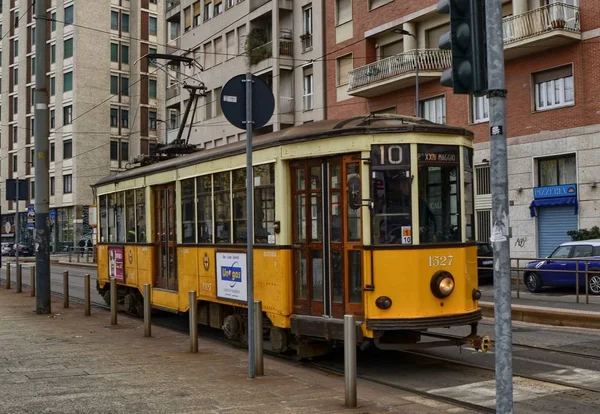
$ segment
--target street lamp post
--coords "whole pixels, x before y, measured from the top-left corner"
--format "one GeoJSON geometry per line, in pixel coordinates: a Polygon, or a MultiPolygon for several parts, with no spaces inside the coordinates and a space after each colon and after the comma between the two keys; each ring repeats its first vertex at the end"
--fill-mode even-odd
{"type": "Polygon", "coordinates": [[[415,99],[415,113],[417,117],[421,117],[420,116],[419,87],[419,44],[417,36],[403,29],[394,29],[393,33],[401,35],[407,35],[413,37],[415,40],[415,74],[416,78],[415,93],[416,94],[415,99]]]}

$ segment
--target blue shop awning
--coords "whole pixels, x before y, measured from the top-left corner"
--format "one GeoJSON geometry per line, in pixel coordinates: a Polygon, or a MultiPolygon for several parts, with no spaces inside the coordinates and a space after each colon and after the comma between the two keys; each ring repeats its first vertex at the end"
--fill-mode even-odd
{"type": "Polygon", "coordinates": [[[531,217],[535,217],[536,215],[535,207],[554,206],[574,205],[574,214],[578,214],[578,206],[577,197],[558,197],[556,198],[541,199],[533,200],[530,206],[530,213],[531,217]]]}

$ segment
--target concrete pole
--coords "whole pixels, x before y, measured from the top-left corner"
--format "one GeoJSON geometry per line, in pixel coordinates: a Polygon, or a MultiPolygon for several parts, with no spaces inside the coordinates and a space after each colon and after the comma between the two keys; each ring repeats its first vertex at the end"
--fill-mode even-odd
{"type": "Polygon", "coordinates": [[[110,297],[111,319],[111,325],[117,325],[117,319],[118,301],[117,288],[116,279],[111,279],[110,284],[110,297]]]}
{"type": "Polygon", "coordinates": [[[151,286],[147,282],[144,286],[144,299],[143,297],[144,305],[144,337],[151,337],[151,286]]]}
{"type": "Polygon", "coordinates": [[[63,307],[65,308],[69,308],[69,272],[64,270],[63,275],[63,307]]]}
{"type": "Polygon", "coordinates": [[[489,114],[491,162],[492,208],[492,234],[490,240],[493,247],[494,269],[495,360],[496,382],[496,409],[498,413],[509,414],[513,413],[512,345],[510,273],[509,216],[506,123],[506,99],[502,21],[502,4],[496,0],[486,0],[487,47],[489,114]]]}
{"type": "Polygon", "coordinates": [[[20,237],[19,239],[20,232],[19,209],[19,204],[20,199],[19,190],[19,179],[17,176],[16,181],[16,201],[15,224],[15,256],[16,268],[18,269],[19,263],[19,247],[20,237]]]}
{"type": "Polygon", "coordinates": [[[256,353],[255,370],[257,376],[264,376],[263,346],[263,332],[262,305],[261,301],[255,301],[255,309],[254,307],[255,315],[255,337],[254,339],[256,347],[256,353]]]}
{"type": "Polygon", "coordinates": [[[50,240],[50,233],[48,225],[49,219],[49,159],[48,155],[49,141],[48,97],[46,63],[47,51],[46,39],[47,31],[46,9],[47,2],[38,0],[35,4],[36,29],[35,48],[36,57],[34,102],[35,102],[34,134],[35,140],[34,144],[35,160],[35,244],[37,289],[36,304],[36,313],[41,314],[51,314],[50,264],[49,246],[50,240]]]}
{"type": "Polygon", "coordinates": [[[91,291],[90,282],[90,274],[85,274],[84,277],[84,300],[85,312],[85,316],[90,316],[91,314],[91,294],[90,289],[91,291]]]}
{"type": "Polygon", "coordinates": [[[22,264],[20,264],[16,266],[17,275],[16,273],[16,293],[22,293],[22,264]]]}
{"type": "Polygon", "coordinates": [[[196,291],[189,291],[189,320],[190,342],[190,353],[198,353],[198,321],[197,308],[198,310],[197,302],[197,298],[196,291]]]}

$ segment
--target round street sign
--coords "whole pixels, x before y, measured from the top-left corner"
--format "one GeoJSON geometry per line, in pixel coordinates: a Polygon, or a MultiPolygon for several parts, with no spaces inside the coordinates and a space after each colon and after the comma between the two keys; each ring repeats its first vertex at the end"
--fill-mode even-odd
{"type": "MultiPolygon", "coordinates": [[[[226,83],[222,89],[220,105],[223,113],[228,121],[235,126],[241,129],[246,129],[246,75],[236,75],[226,83]]],[[[252,129],[255,130],[267,124],[274,112],[274,99],[272,91],[268,84],[260,78],[252,75],[252,117],[253,125],[252,129]]]]}

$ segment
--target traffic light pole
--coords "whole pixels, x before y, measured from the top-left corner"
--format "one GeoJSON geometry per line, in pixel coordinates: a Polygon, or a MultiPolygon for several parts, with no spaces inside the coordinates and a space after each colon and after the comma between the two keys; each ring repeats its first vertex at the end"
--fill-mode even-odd
{"type": "Polygon", "coordinates": [[[36,314],[51,314],[50,264],[49,243],[50,239],[49,226],[49,162],[48,158],[49,136],[48,103],[48,95],[46,69],[46,37],[48,21],[46,17],[46,1],[36,1],[35,6],[36,31],[35,46],[36,59],[34,100],[35,104],[34,139],[35,167],[35,230],[36,284],[36,314]]]}
{"type": "Polygon", "coordinates": [[[492,234],[490,240],[493,247],[494,271],[495,362],[496,382],[496,413],[513,414],[512,330],[511,325],[511,297],[508,190],[506,119],[506,99],[502,18],[502,2],[495,0],[486,0],[487,57],[489,110],[491,175],[492,195],[492,234]]]}

